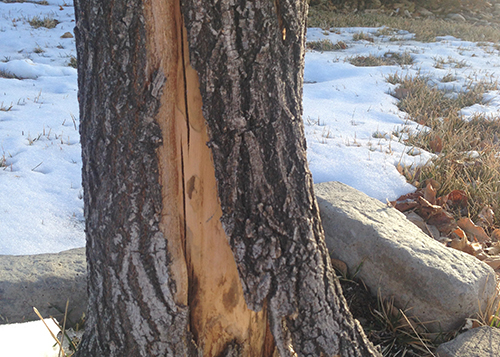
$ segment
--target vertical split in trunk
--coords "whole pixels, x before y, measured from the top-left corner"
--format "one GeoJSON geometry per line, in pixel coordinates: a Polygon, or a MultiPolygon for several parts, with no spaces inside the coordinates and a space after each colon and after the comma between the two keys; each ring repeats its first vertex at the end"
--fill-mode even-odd
{"type": "Polygon", "coordinates": [[[89,307],[86,331],[78,356],[261,356],[320,355],[368,356],[377,354],[348,310],[329,261],[306,159],[306,147],[301,117],[302,76],[304,61],[306,2],[295,0],[256,1],[236,0],[171,0],[75,0],[78,72],[89,288],[89,307]]]}
{"type": "Polygon", "coordinates": [[[76,1],[79,66],[86,213],[88,237],[89,285],[90,301],[87,333],[79,356],[154,356],[167,354],[177,356],[201,353],[206,357],[238,353],[243,356],[271,356],[274,350],[272,337],[268,331],[266,311],[254,312],[247,307],[233,256],[220,221],[221,213],[211,153],[207,146],[208,136],[201,108],[202,104],[197,73],[190,65],[185,31],[178,1],[128,1],[121,4],[103,3],[98,0],[76,1]]]}
{"type": "Polygon", "coordinates": [[[173,137],[170,142],[159,148],[161,182],[164,189],[163,209],[166,215],[162,225],[165,236],[171,229],[171,212],[177,212],[182,238],[171,243],[173,250],[185,255],[176,260],[185,261],[187,278],[187,295],[183,299],[190,309],[190,329],[198,346],[206,356],[217,356],[231,344],[239,344],[242,355],[263,356],[267,316],[265,311],[255,312],[248,309],[243,296],[243,292],[232,253],[220,221],[221,213],[211,152],[207,146],[208,138],[205,122],[201,109],[202,105],[197,72],[190,65],[186,35],[178,4],[173,4],[175,19],[165,19],[161,1],[153,1],[150,11],[153,20],[148,30],[150,41],[149,46],[152,68],[160,66],[166,74],[167,82],[163,94],[161,108],[157,120],[165,136],[173,137]],[[168,188],[173,182],[178,182],[178,188],[173,190],[177,195],[177,199],[171,200],[168,188]]]}

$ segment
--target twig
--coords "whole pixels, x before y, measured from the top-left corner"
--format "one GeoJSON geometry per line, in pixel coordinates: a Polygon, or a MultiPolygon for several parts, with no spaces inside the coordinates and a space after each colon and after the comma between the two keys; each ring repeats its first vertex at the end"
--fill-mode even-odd
{"type": "Polygon", "coordinates": [[[436,355],[431,352],[427,345],[421,338],[417,331],[415,329],[410,321],[405,314],[400,308],[399,310],[400,312],[407,322],[419,340],[425,348],[430,354],[431,356],[436,357],[436,355]]]}
{"type": "Polygon", "coordinates": [[[60,349],[58,355],[58,357],[61,357],[62,347],[62,341],[64,340],[65,332],[65,328],[67,315],[69,303],[69,299],[67,299],[65,310],[65,312],[63,322],[63,326],[62,330],[61,339],[60,349]]]}
{"type": "Polygon", "coordinates": [[[54,339],[59,345],[63,353],[65,354],[64,350],[63,349],[62,344],[59,340],[53,333],[48,326],[39,312],[36,308],[37,307],[33,307],[34,312],[36,313],[46,327],[49,331],[49,332],[54,339]]]}
{"type": "Polygon", "coordinates": [[[30,170],[33,171],[37,168],[42,164],[43,164],[43,161],[41,162],[33,168],[30,170]]]}

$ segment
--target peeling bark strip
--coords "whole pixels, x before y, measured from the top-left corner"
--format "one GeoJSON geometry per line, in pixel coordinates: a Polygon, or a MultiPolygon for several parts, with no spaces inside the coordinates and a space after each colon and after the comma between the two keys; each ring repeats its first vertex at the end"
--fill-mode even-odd
{"type": "Polygon", "coordinates": [[[146,34],[142,0],[119,1],[75,0],[77,53],[83,165],[83,174],[89,279],[89,309],[85,335],[78,356],[189,356],[190,336],[188,329],[188,307],[175,302],[176,283],[171,277],[169,269],[172,263],[167,250],[167,240],[159,229],[162,201],[157,150],[162,141],[160,129],[154,118],[158,110],[165,77],[160,70],[151,75],[147,73],[146,34]]]}
{"type": "Polygon", "coordinates": [[[324,355],[360,356],[379,355],[364,335],[360,326],[352,317],[330,264],[306,158],[306,146],[301,118],[305,33],[307,6],[305,1],[281,0],[271,1],[220,0],[182,0],[182,9],[187,27],[191,62],[199,74],[204,116],[208,124],[210,140],[223,215],[221,219],[237,264],[247,304],[258,312],[268,300],[269,318],[276,344],[281,355],[317,356],[324,355]]]}

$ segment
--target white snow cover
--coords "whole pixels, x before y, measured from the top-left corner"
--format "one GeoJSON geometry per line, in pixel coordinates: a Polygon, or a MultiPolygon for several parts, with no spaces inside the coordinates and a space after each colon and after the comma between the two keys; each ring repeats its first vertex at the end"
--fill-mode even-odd
{"type": "MultiPolygon", "coordinates": [[[[68,65],[72,56],[76,56],[74,38],[60,38],[67,32],[73,33],[74,11],[69,0],[50,0],[48,6],[25,3],[0,3],[0,77],[10,74],[17,78],[0,78],[0,254],[31,254],[55,252],[85,245],[81,175],[81,149],[78,130],[77,71],[68,65]],[[54,29],[32,28],[27,21],[35,16],[55,18],[60,22],[54,29]]],[[[477,44],[446,36],[432,43],[414,42],[412,34],[402,31],[398,34],[400,41],[389,41],[389,36],[377,36],[378,28],[343,28],[329,31],[308,29],[308,41],[330,39],[333,43],[344,41],[348,47],[344,50],[325,52],[307,51],[306,56],[303,97],[305,130],[308,146],[308,159],[315,183],[334,180],[341,181],[383,201],[390,200],[414,190],[397,171],[396,165],[422,165],[432,157],[430,153],[404,145],[405,132],[426,129],[406,119],[406,115],[397,108],[397,101],[390,93],[396,88],[385,80],[388,75],[397,73],[402,76],[424,74],[439,88],[457,92],[465,89],[470,80],[488,79],[497,80],[500,66],[499,51],[491,44],[477,44]],[[409,66],[356,67],[346,61],[349,57],[369,54],[380,56],[389,53],[410,53],[415,63],[409,66]],[[353,34],[361,32],[372,34],[374,41],[353,41],[353,34]],[[450,74],[456,78],[453,82],[442,83],[441,79],[450,74]],[[460,62],[466,66],[455,66],[449,59],[460,62]],[[443,64],[441,69],[434,66],[439,59],[443,64]]],[[[52,349],[53,340],[40,322],[0,327],[1,356],[57,356],[57,349],[52,349]],[[30,340],[29,344],[16,340],[15,336],[30,340]]],[[[465,120],[480,112],[495,117],[500,111],[500,91],[491,91],[484,96],[485,102],[461,110],[465,120]]]]}

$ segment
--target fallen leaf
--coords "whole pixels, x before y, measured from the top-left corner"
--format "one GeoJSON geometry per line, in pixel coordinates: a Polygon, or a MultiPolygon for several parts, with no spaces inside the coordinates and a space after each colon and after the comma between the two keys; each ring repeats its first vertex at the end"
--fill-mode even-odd
{"type": "Polygon", "coordinates": [[[500,229],[496,229],[492,232],[491,237],[493,241],[498,241],[496,242],[500,241],[500,229]]]}
{"type": "Polygon", "coordinates": [[[439,190],[441,188],[441,184],[437,181],[433,179],[428,179],[424,181],[424,185],[426,186],[430,183],[434,189],[439,190]]]}
{"type": "Polygon", "coordinates": [[[447,203],[448,199],[448,195],[443,195],[445,196],[441,196],[436,199],[436,205],[442,206],[447,203]]]}
{"type": "Polygon", "coordinates": [[[433,238],[437,240],[439,240],[441,236],[439,231],[437,227],[433,225],[429,224],[426,224],[426,228],[429,233],[429,235],[433,238]]]}
{"type": "Polygon", "coordinates": [[[458,228],[457,228],[452,232],[451,237],[452,239],[449,245],[451,247],[458,250],[463,251],[466,249],[469,244],[467,237],[465,233],[462,229],[458,228]]]}
{"type": "Polygon", "coordinates": [[[469,235],[474,238],[478,240],[479,242],[483,242],[490,241],[490,237],[486,234],[483,228],[476,225],[468,218],[467,217],[463,217],[457,221],[458,226],[469,235]]]}
{"type": "Polygon", "coordinates": [[[448,194],[448,200],[447,204],[451,207],[461,208],[465,208],[467,205],[467,196],[465,192],[461,190],[454,190],[448,194]]]}
{"type": "Polygon", "coordinates": [[[452,232],[452,236],[455,235],[460,239],[463,240],[463,239],[467,239],[467,237],[465,233],[462,229],[458,227],[452,232]]]}
{"type": "Polygon", "coordinates": [[[486,252],[491,255],[496,255],[500,254],[500,242],[497,241],[497,242],[492,243],[490,247],[486,248],[486,252]]]}
{"type": "MultiPolygon", "coordinates": [[[[470,244],[471,250],[473,255],[479,258],[480,254],[483,257],[481,254],[485,255],[481,244],[477,242],[475,242],[470,244]]],[[[484,258],[486,258],[485,256],[484,258]]]]}
{"type": "Polygon", "coordinates": [[[417,207],[418,205],[418,203],[414,201],[401,202],[397,202],[393,203],[394,201],[390,203],[394,205],[392,206],[401,212],[404,212],[412,209],[417,207]]]}
{"type": "Polygon", "coordinates": [[[427,201],[433,205],[437,204],[436,203],[436,189],[433,187],[431,182],[428,182],[424,190],[423,189],[424,197],[427,201]]]}
{"type": "Polygon", "coordinates": [[[333,267],[341,273],[344,277],[347,276],[348,270],[348,268],[345,262],[342,261],[334,258],[331,258],[331,263],[333,267]]]}
{"type": "Polygon", "coordinates": [[[443,147],[443,142],[441,138],[437,135],[435,135],[433,139],[430,140],[429,145],[431,149],[434,153],[439,153],[442,151],[443,147]]]}
{"type": "Polygon", "coordinates": [[[440,206],[430,204],[424,197],[420,197],[416,200],[420,205],[420,215],[423,217],[427,224],[434,225],[441,232],[447,235],[457,227],[455,220],[452,214],[446,211],[440,206]]]}
{"type": "Polygon", "coordinates": [[[500,268],[500,257],[489,257],[486,259],[482,261],[484,262],[494,269],[496,270],[496,269],[500,268]]]}
{"type": "Polygon", "coordinates": [[[417,226],[423,231],[425,232],[426,230],[426,225],[422,217],[421,217],[417,214],[415,212],[411,212],[409,213],[405,213],[406,218],[411,222],[417,226]]]}
{"type": "Polygon", "coordinates": [[[478,215],[479,218],[484,222],[486,227],[489,227],[493,225],[494,217],[494,213],[490,206],[484,206],[478,215]]]}
{"type": "Polygon", "coordinates": [[[433,205],[424,198],[422,197],[418,197],[417,200],[420,206],[420,214],[424,220],[428,219],[432,216],[440,213],[444,210],[441,206],[433,205]]]}

